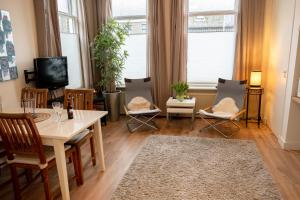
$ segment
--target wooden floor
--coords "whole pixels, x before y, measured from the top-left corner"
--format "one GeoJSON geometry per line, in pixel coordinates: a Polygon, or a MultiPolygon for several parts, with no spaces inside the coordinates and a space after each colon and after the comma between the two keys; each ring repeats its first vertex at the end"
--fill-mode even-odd
{"type": "MultiPolygon", "coordinates": [[[[85,171],[84,169],[85,182],[83,186],[77,187],[73,178],[74,174],[71,164],[68,164],[69,179],[71,194],[71,199],[77,200],[90,199],[104,200],[109,199],[128,168],[144,143],[146,138],[150,135],[154,134],[173,135],[179,135],[199,137],[221,137],[216,132],[211,130],[200,133],[198,130],[205,125],[200,119],[196,119],[193,131],[190,127],[190,121],[187,119],[175,119],[168,123],[163,117],[156,121],[160,127],[160,131],[140,131],[131,135],[127,130],[124,118],[118,122],[110,123],[105,127],[103,127],[103,133],[106,169],[105,173],[99,173],[97,166],[92,168],[90,157],[90,152],[88,146],[84,146],[84,157],[85,171]]],[[[266,166],[278,187],[284,199],[295,200],[300,200],[300,152],[292,151],[285,151],[280,148],[276,138],[267,127],[257,128],[256,124],[250,124],[249,129],[243,128],[232,138],[237,139],[246,139],[255,141],[264,161],[266,166]]],[[[39,177],[35,182],[25,189],[23,195],[25,199],[44,199],[43,186],[39,177]]],[[[11,184],[8,184],[4,187],[0,188],[0,199],[13,199],[13,193],[11,184]]],[[[59,194],[58,181],[56,167],[50,171],[51,175],[51,186],[55,194],[59,194]]],[[[10,174],[5,169],[1,176],[5,178],[5,173],[10,174]]],[[[242,127],[245,127],[242,122],[242,127]]]]}

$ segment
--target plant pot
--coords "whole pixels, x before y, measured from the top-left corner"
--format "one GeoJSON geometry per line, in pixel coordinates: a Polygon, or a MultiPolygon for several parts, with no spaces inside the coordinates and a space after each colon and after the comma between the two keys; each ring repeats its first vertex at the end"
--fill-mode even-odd
{"type": "Polygon", "coordinates": [[[181,102],[185,99],[186,95],[182,94],[177,94],[176,97],[176,99],[180,101],[181,102]]]}
{"type": "Polygon", "coordinates": [[[116,91],[118,92],[112,93],[103,92],[103,94],[105,98],[107,106],[107,107],[109,114],[109,119],[112,121],[117,121],[119,120],[120,112],[120,97],[121,91],[116,91]]]}

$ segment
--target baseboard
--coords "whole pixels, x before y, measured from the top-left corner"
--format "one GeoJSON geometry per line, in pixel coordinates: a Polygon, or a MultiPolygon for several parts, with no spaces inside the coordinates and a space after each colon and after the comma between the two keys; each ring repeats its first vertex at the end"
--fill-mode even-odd
{"type": "Polygon", "coordinates": [[[300,142],[287,142],[282,140],[282,138],[278,137],[278,141],[281,147],[286,150],[300,150],[300,142]]]}

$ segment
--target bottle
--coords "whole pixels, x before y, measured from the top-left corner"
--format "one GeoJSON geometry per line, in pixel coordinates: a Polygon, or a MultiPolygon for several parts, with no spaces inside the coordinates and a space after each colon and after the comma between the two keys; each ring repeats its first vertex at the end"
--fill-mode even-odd
{"type": "Polygon", "coordinates": [[[68,119],[73,119],[73,109],[72,104],[70,100],[71,100],[69,96],[68,98],[67,111],[68,119]]]}

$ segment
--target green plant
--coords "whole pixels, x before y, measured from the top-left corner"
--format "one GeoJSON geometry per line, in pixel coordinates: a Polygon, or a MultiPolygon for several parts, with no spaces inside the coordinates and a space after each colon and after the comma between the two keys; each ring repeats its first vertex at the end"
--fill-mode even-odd
{"type": "Polygon", "coordinates": [[[129,24],[119,24],[115,19],[110,19],[102,28],[101,30],[95,38],[92,46],[93,52],[93,56],[95,61],[95,65],[99,70],[100,76],[100,80],[97,85],[103,90],[104,89],[110,93],[116,92],[116,84],[119,84],[121,80],[122,71],[124,67],[125,61],[128,56],[128,51],[121,49],[124,44],[125,40],[129,33],[129,24]]]}
{"type": "Polygon", "coordinates": [[[177,83],[173,85],[172,84],[172,88],[176,93],[176,98],[179,99],[183,99],[185,98],[189,87],[187,83],[185,82],[180,82],[178,83],[177,83]]]}

